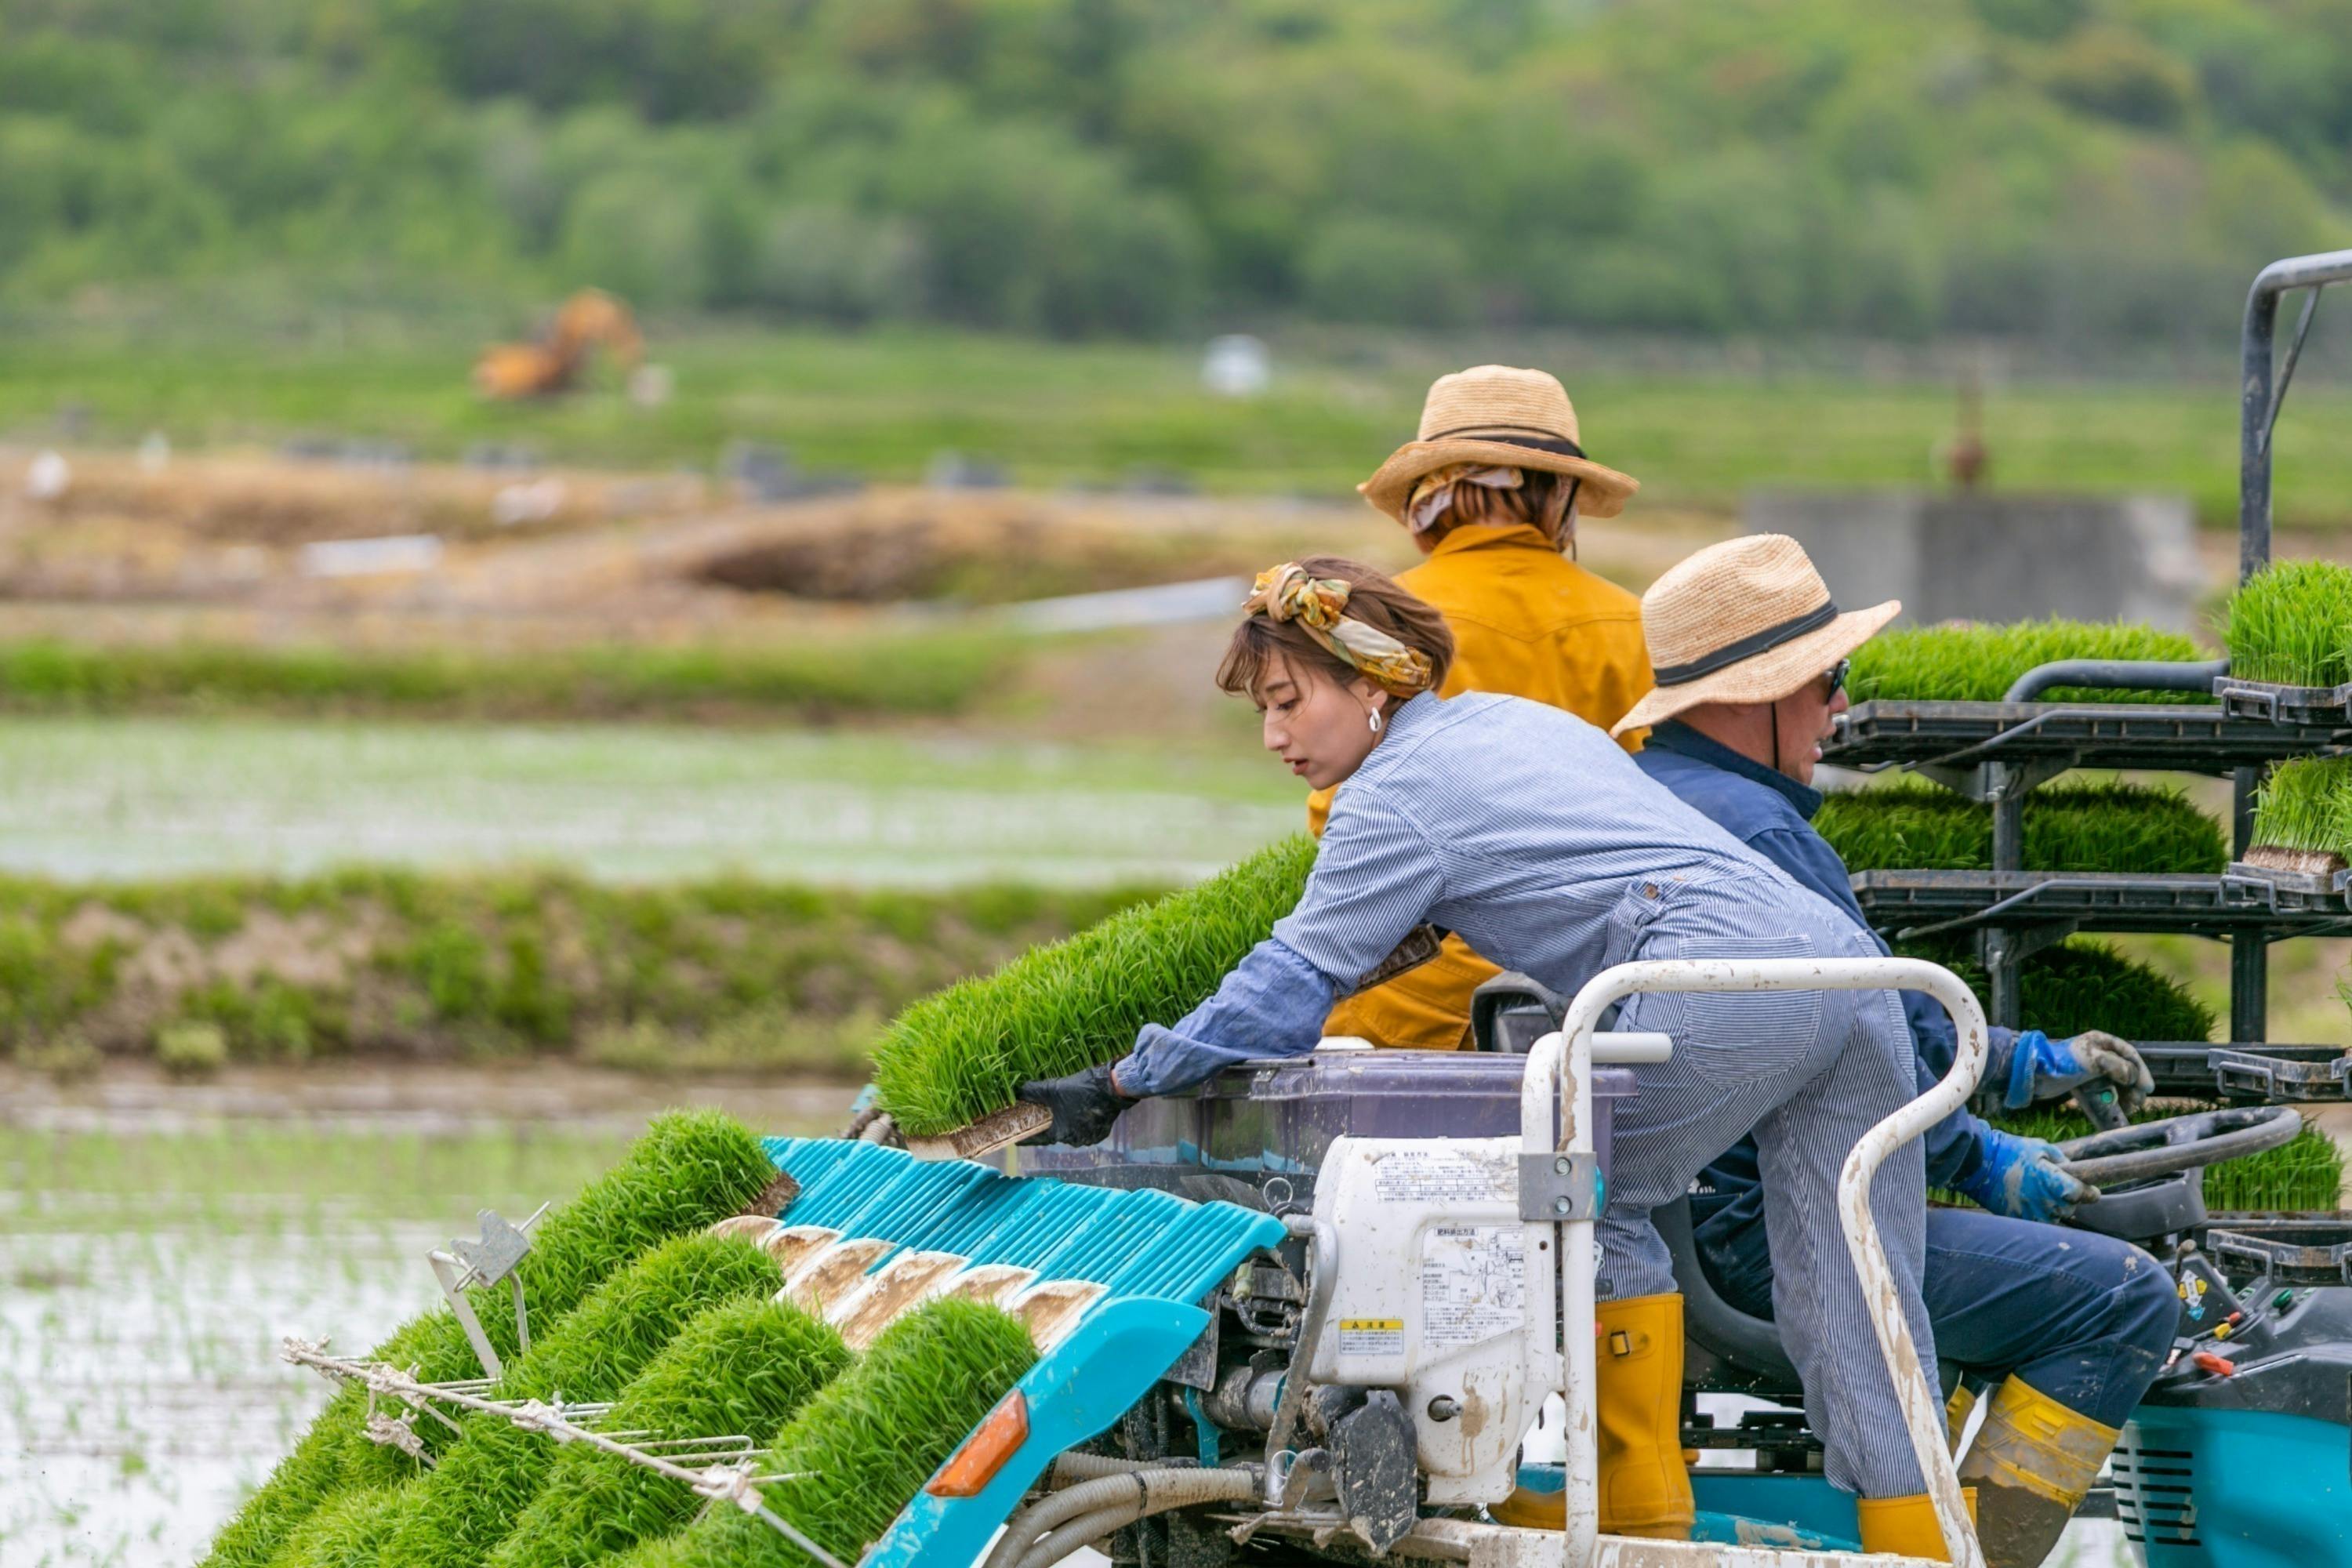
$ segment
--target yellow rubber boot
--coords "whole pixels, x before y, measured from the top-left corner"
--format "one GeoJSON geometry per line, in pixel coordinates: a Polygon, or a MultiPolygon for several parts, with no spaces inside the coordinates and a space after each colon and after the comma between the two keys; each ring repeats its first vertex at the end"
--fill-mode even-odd
{"type": "Polygon", "coordinates": [[[2011,1376],[1992,1395],[1984,1419],[1960,1468],[1961,1479],[1976,1487],[1979,1499],[1980,1535],[1990,1568],[2039,1568],[2091,1488],[2120,1431],[2092,1420],[2011,1376]]]}
{"type": "Polygon", "coordinates": [[[1974,1412],[1979,1395],[1965,1381],[1956,1387],[1946,1406],[1948,1428],[1948,1451],[1956,1455],[1959,1452],[1970,1418],[1974,1412]]]}
{"type": "MultiPolygon", "coordinates": [[[[1685,1349],[1682,1297],[1666,1294],[1601,1303],[1598,1308],[1597,1415],[1600,1510],[1599,1529],[1604,1534],[1688,1541],[1696,1511],[1681,1442],[1680,1415],[1685,1349]]],[[[1564,1493],[1521,1490],[1490,1510],[1500,1522],[1526,1528],[1564,1528],[1564,1493]]]]}
{"type": "MultiPolygon", "coordinates": [[[[1865,1552],[1891,1553],[1940,1563],[1951,1562],[1930,1497],[1924,1493],[1899,1498],[1857,1500],[1861,1545],[1865,1552]]],[[[1963,1494],[1972,1521],[1976,1515],[1976,1494],[1964,1487],[1963,1494]]]]}

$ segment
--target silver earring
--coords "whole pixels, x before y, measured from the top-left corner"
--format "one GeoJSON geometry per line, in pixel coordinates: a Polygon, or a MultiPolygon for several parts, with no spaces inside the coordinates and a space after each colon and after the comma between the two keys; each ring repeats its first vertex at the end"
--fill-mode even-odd
{"type": "Polygon", "coordinates": [[[1381,732],[1382,726],[1381,715],[1378,710],[1368,711],[1368,727],[1370,732],[1376,735],[1381,732]]]}

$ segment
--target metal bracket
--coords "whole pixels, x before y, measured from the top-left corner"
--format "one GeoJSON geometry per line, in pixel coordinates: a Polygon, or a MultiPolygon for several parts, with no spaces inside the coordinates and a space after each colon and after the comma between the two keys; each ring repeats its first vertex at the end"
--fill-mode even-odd
{"type": "Polygon", "coordinates": [[[426,1256],[442,1290],[462,1327],[486,1376],[495,1380],[503,1375],[503,1364],[481,1326],[466,1292],[469,1286],[511,1284],[519,1352],[527,1352],[530,1345],[522,1279],[513,1273],[531,1247],[528,1232],[551,1206],[543,1204],[520,1226],[514,1226],[490,1208],[477,1211],[482,1233],[480,1240],[454,1239],[446,1250],[432,1249],[426,1256]]]}
{"type": "Polygon", "coordinates": [[[1600,1171],[1597,1153],[1522,1153],[1519,1157],[1519,1218],[1526,1223],[1556,1223],[1597,1219],[1605,1203],[1605,1184],[1600,1171]]]}
{"type": "Polygon", "coordinates": [[[1967,764],[1930,762],[1914,764],[1914,771],[1967,799],[1980,804],[1999,804],[2004,800],[2015,801],[2074,768],[2076,760],[2070,755],[2034,756],[2013,762],[1979,762],[1967,764]]]}
{"type": "Polygon", "coordinates": [[[1163,1380],[1185,1386],[1188,1399],[1192,1391],[1206,1391],[1214,1387],[1217,1376],[1218,1329],[1219,1321],[1217,1293],[1213,1291],[1202,1303],[1208,1319],[1200,1334],[1163,1376],[1163,1380]]]}

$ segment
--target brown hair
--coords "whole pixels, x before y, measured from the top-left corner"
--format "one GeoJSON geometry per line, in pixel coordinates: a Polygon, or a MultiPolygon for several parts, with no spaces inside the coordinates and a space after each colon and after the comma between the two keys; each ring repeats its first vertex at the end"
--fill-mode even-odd
{"type": "Polygon", "coordinates": [[[1514,522],[1533,526],[1558,548],[1567,550],[1573,537],[1567,517],[1581,481],[1575,477],[1531,468],[1523,469],[1521,486],[1506,489],[1468,483],[1455,483],[1446,510],[1415,539],[1426,551],[1460,525],[1506,526],[1514,522]]]}
{"type": "MultiPolygon", "coordinates": [[[[1342,581],[1350,586],[1345,615],[1382,630],[1408,647],[1421,651],[1430,661],[1432,689],[1442,685],[1454,656],[1454,640],[1440,612],[1370,566],[1344,558],[1318,555],[1300,557],[1296,563],[1310,576],[1342,581]]],[[[1262,613],[1249,615],[1235,628],[1214,678],[1220,689],[1234,696],[1253,694],[1276,656],[1319,671],[1344,686],[1361,673],[1314,639],[1305,627],[1295,622],[1276,622],[1262,613]]]]}

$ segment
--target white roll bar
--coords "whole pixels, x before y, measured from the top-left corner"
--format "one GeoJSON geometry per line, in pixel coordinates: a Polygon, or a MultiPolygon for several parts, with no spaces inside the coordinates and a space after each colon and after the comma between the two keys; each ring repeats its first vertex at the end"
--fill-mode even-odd
{"type": "MultiPolygon", "coordinates": [[[[1580,989],[1569,1008],[1560,1032],[1542,1037],[1530,1053],[1522,1091],[1522,1152],[1587,1163],[1593,1159],[1591,1077],[1596,1053],[1595,1025],[1606,1008],[1636,993],[1896,989],[1923,992],[1945,1005],[1958,1026],[1958,1049],[1952,1069],[1939,1083],[1883,1121],[1860,1140],[1843,1166],[1838,1189],[1839,1212],[1852,1260],[1874,1309],[1871,1319],[1954,1568],[1984,1568],[1985,1560],[1969,1518],[1947,1439],[1946,1421],[1899,1307],[1890,1266],[1870,1209],[1869,1192],[1878,1168],[1892,1152],[1962,1106],[1982,1073],[1989,1047],[1984,1014],[1974,994],[1948,970],[1925,961],[1887,957],[1840,959],[1681,960],[1628,963],[1602,972],[1580,989]]],[[[1598,1462],[1595,1432],[1594,1215],[1560,1222],[1527,1222],[1526,1312],[1529,1323],[1559,1322],[1561,1351],[1541,1331],[1525,1335],[1529,1384],[1563,1394],[1566,1405],[1565,1568],[1593,1568],[1598,1553],[1598,1462]]]]}

